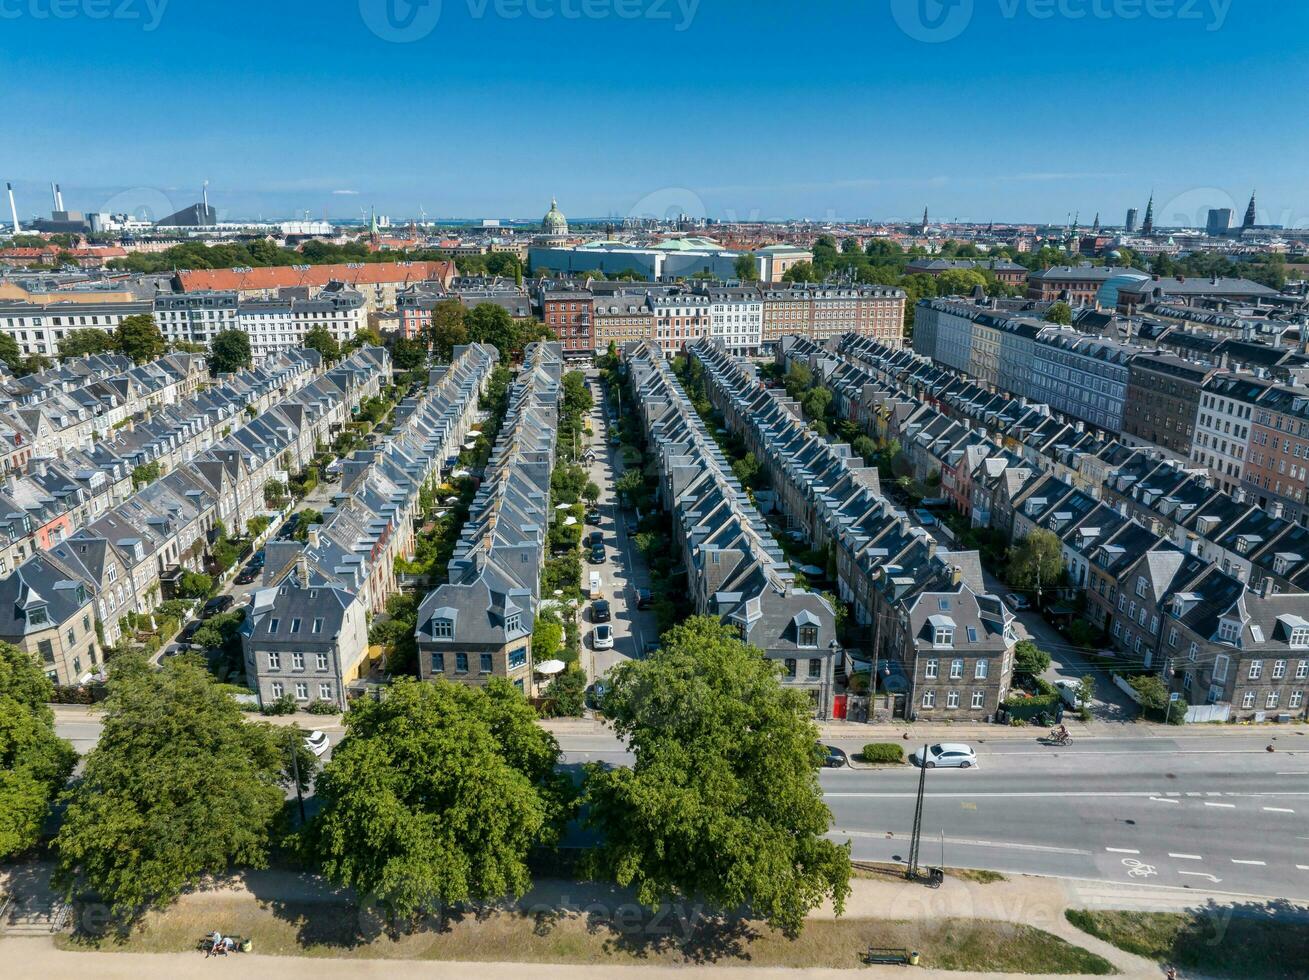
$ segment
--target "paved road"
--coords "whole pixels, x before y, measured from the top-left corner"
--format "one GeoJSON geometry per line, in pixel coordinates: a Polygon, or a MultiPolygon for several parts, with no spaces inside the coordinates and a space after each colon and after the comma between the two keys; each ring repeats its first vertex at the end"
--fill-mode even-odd
{"type": "MultiPolygon", "coordinates": [[[[1204,888],[1248,894],[1309,900],[1309,731],[1289,729],[1276,733],[1193,735],[1175,738],[1122,736],[1078,739],[1068,748],[1049,748],[1034,740],[974,741],[979,763],[977,769],[928,771],[922,860],[939,862],[942,832],[947,865],[1122,883],[1204,888]]],[[[819,778],[834,818],[832,838],[851,841],[856,859],[895,861],[907,857],[919,770],[905,767],[823,770],[819,778]]],[[[559,733],[565,764],[600,761],[614,765],[630,764],[631,756],[611,733],[559,733]]],[[[56,729],[83,753],[93,746],[101,724],[79,708],[56,709],[56,729]]],[[[335,744],[342,736],[339,718],[297,718],[302,726],[323,728],[335,744]]],[[[875,728],[861,738],[833,742],[853,755],[865,740],[878,738],[875,728]]]]}
{"type": "MultiPolygon", "coordinates": [[[[643,558],[628,535],[625,521],[617,502],[613,484],[624,471],[619,449],[608,444],[611,434],[600,397],[601,388],[597,373],[593,371],[587,374],[597,401],[590,420],[594,435],[592,443],[596,458],[588,467],[588,478],[601,489],[599,508],[602,517],[598,528],[604,535],[607,557],[605,564],[593,565],[589,563],[589,550],[584,548],[582,571],[584,592],[589,574],[592,570],[600,572],[606,597],[610,602],[615,645],[612,650],[594,651],[590,642],[591,625],[589,603],[583,618],[582,627],[587,649],[592,655],[591,677],[603,677],[617,662],[642,656],[647,642],[657,639],[656,619],[652,612],[635,609],[635,589],[650,587],[649,575],[643,558]]],[[[597,527],[588,525],[587,534],[597,527]]]]}

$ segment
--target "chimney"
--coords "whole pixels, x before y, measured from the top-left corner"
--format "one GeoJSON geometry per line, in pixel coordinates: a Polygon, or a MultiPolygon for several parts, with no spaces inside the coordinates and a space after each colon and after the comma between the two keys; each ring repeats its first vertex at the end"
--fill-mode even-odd
{"type": "Polygon", "coordinates": [[[59,198],[58,185],[51,181],[52,203],[52,209],[57,211],[59,208],[59,198]]]}
{"type": "Polygon", "coordinates": [[[956,587],[960,585],[962,581],[962,570],[961,566],[955,565],[951,569],[951,584],[956,587]]]}
{"type": "Polygon", "coordinates": [[[56,210],[63,212],[65,209],[60,186],[57,182],[55,185],[55,198],[56,210]]]}
{"type": "Polygon", "coordinates": [[[303,553],[296,558],[295,567],[295,572],[298,584],[302,588],[308,588],[309,584],[309,568],[307,558],[303,553]]]}
{"type": "Polygon", "coordinates": [[[308,528],[307,537],[307,542],[309,547],[315,549],[319,548],[321,543],[321,526],[317,524],[313,524],[308,528]]]}
{"type": "Polygon", "coordinates": [[[1282,518],[1284,511],[1284,504],[1280,501],[1273,501],[1268,508],[1268,512],[1274,519],[1278,519],[1282,518]]]}

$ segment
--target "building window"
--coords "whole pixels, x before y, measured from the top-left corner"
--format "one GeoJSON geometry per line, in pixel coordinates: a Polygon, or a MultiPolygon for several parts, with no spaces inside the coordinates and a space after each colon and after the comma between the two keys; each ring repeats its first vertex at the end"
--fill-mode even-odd
{"type": "Polygon", "coordinates": [[[319,697],[323,700],[331,700],[333,696],[332,691],[332,685],[329,683],[320,683],[319,688],[319,697]]]}
{"type": "Polygon", "coordinates": [[[269,620],[267,633],[272,634],[277,632],[281,621],[277,618],[273,618],[269,620]]]}
{"type": "Polygon", "coordinates": [[[1234,643],[1238,637],[1240,628],[1239,625],[1233,622],[1224,620],[1219,624],[1219,639],[1225,642],[1234,643]]]}
{"type": "Polygon", "coordinates": [[[295,693],[296,699],[301,701],[308,700],[309,694],[309,687],[307,683],[301,682],[297,682],[295,685],[295,693]]]}
{"type": "Polygon", "coordinates": [[[950,662],[950,679],[959,679],[963,677],[964,669],[964,661],[961,659],[955,659],[950,662]]]}
{"type": "Polygon", "coordinates": [[[1286,668],[1286,660],[1275,660],[1270,677],[1275,680],[1279,680],[1285,678],[1286,668]]]}
{"type": "Polygon", "coordinates": [[[788,679],[795,679],[797,670],[796,658],[786,658],[784,662],[785,674],[788,679]]]}
{"type": "Polygon", "coordinates": [[[270,651],[267,654],[268,668],[272,670],[276,670],[280,669],[280,652],[270,651]]]}
{"type": "Polygon", "coordinates": [[[821,677],[822,671],[822,662],[820,658],[809,658],[808,675],[810,679],[817,679],[821,677]]]}
{"type": "Polygon", "coordinates": [[[971,705],[972,709],[981,709],[984,707],[985,693],[983,690],[976,690],[972,692],[971,705]]]}
{"type": "Polygon", "coordinates": [[[283,696],[284,690],[283,683],[276,681],[270,685],[271,692],[274,699],[279,699],[283,696]]]}
{"type": "Polygon", "coordinates": [[[938,660],[934,659],[925,660],[925,679],[936,679],[938,676],[938,660]]]}
{"type": "Polygon", "coordinates": [[[931,691],[925,691],[922,700],[922,707],[928,709],[934,708],[935,704],[935,692],[931,691]]]}
{"type": "Polygon", "coordinates": [[[444,654],[441,652],[432,652],[430,655],[430,668],[432,673],[444,673],[444,654]]]}
{"type": "Polygon", "coordinates": [[[516,633],[520,631],[520,614],[512,614],[506,618],[506,633],[516,633]]]}
{"type": "Polygon", "coordinates": [[[1301,707],[1303,698],[1303,692],[1298,690],[1290,693],[1290,696],[1288,704],[1290,708],[1295,709],[1301,707]]]}
{"type": "Polygon", "coordinates": [[[1245,709],[1253,708],[1255,700],[1255,691],[1247,691],[1243,693],[1242,700],[1242,707],[1245,709]]]}
{"type": "Polygon", "coordinates": [[[482,653],[480,656],[480,673],[485,674],[491,673],[493,668],[493,658],[491,653],[482,653]]]}
{"type": "Polygon", "coordinates": [[[1297,665],[1295,676],[1296,680],[1303,680],[1309,677],[1309,661],[1304,660],[1300,660],[1297,665]]]}
{"type": "Polygon", "coordinates": [[[975,671],[975,679],[987,679],[989,672],[989,660],[985,659],[980,659],[976,662],[975,671]]]}
{"type": "Polygon", "coordinates": [[[448,619],[435,619],[433,625],[433,637],[447,639],[452,638],[453,634],[453,621],[448,619]]]}
{"type": "Polygon", "coordinates": [[[316,666],[319,671],[324,671],[328,669],[328,655],[325,653],[316,653],[316,666]]]}
{"type": "Polygon", "coordinates": [[[1275,709],[1278,705],[1280,696],[1280,692],[1276,691],[1271,691],[1267,694],[1266,701],[1266,709],[1275,709]]]}
{"type": "Polygon", "coordinates": [[[318,634],[322,632],[324,621],[322,618],[314,618],[312,625],[312,633],[318,634]]]}
{"type": "Polygon", "coordinates": [[[455,672],[459,674],[466,674],[468,671],[468,655],[465,653],[456,653],[456,665],[455,672]]]}
{"type": "Polygon", "coordinates": [[[954,709],[959,707],[959,692],[952,690],[947,693],[947,698],[946,707],[949,709],[954,709]]]}
{"type": "Polygon", "coordinates": [[[292,668],[295,670],[304,670],[304,655],[300,652],[292,652],[292,668]]]}
{"type": "Polygon", "coordinates": [[[1217,655],[1215,658],[1212,676],[1213,681],[1218,682],[1223,682],[1226,680],[1229,662],[1229,658],[1225,655],[1217,655]]]}
{"type": "Polygon", "coordinates": [[[798,644],[800,647],[811,648],[816,647],[818,643],[818,628],[814,626],[802,626],[799,630],[799,639],[798,644]]]}
{"type": "Polygon", "coordinates": [[[294,618],[290,621],[289,628],[289,633],[296,634],[300,631],[301,620],[298,618],[294,618]]]}
{"type": "Polygon", "coordinates": [[[945,646],[952,645],[953,641],[953,628],[945,626],[937,626],[934,632],[934,645],[939,646],[945,646]]]}
{"type": "Polygon", "coordinates": [[[1198,656],[1198,645],[1195,641],[1189,642],[1188,651],[1188,658],[1192,661],[1196,661],[1198,656]]]}
{"type": "Polygon", "coordinates": [[[1249,666],[1248,679],[1253,680],[1258,680],[1262,675],[1262,660],[1252,660],[1249,666]]]}
{"type": "Polygon", "coordinates": [[[1290,639],[1290,646],[1297,648],[1309,646],[1309,627],[1294,627],[1291,632],[1290,639]]]}
{"type": "Polygon", "coordinates": [[[508,656],[508,669],[513,670],[518,669],[525,666],[527,662],[527,648],[524,645],[511,651],[508,656]]]}

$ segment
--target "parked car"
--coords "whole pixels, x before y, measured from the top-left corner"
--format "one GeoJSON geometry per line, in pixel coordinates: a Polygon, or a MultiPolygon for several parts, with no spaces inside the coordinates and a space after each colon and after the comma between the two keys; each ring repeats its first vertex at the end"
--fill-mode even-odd
{"type": "Polygon", "coordinates": [[[638,588],[635,591],[635,603],[638,610],[650,609],[654,601],[650,589],[638,588]]]}
{"type": "Polygon", "coordinates": [[[591,508],[585,512],[585,522],[592,524],[598,524],[601,519],[601,514],[599,508],[591,508]]]}
{"type": "Polygon", "coordinates": [[[592,630],[592,648],[595,650],[606,650],[613,649],[614,645],[614,639],[612,627],[607,624],[599,624],[592,630]]]}
{"type": "Polygon", "coordinates": [[[914,516],[920,525],[924,527],[933,527],[938,523],[936,519],[930,512],[923,509],[914,510],[914,516]]]}
{"type": "Polygon", "coordinates": [[[597,680],[587,688],[584,694],[584,702],[588,708],[595,709],[600,708],[604,697],[607,692],[607,686],[603,680],[597,680]]]}
{"type": "Polygon", "coordinates": [[[590,563],[595,564],[603,564],[606,560],[606,552],[603,544],[599,544],[592,547],[589,556],[590,563]]]}
{"type": "Polygon", "coordinates": [[[1030,608],[1030,602],[1023,596],[1016,593],[1009,593],[1004,595],[1004,601],[1011,609],[1018,610],[1025,610],[1030,608]]]}
{"type": "Polygon", "coordinates": [[[823,766],[827,768],[839,768],[848,766],[848,759],[846,753],[838,747],[820,744],[819,748],[823,754],[823,766]]]}
{"type": "Polygon", "coordinates": [[[236,576],[235,581],[238,584],[248,584],[252,583],[259,577],[260,569],[252,564],[247,566],[236,576]]]}
{"type": "Polygon", "coordinates": [[[1090,703],[1083,700],[1080,694],[1080,682],[1059,677],[1054,681],[1054,685],[1059,692],[1064,703],[1069,707],[1075,710],[1079,710],[1084,707],[1090,708],[1090,703]]]}
{"type": "Polygon", "coordinates": [[[231,595],[225,594],[210,598],[205,604],[202,610],[202,615],[206,617],[214,615],[226,611],[231,608],[234,603],[234,599],[231,595]]]}
{"type": "Polygon", "coordinates": [[[940,743],[926,747],[926,758],[919,758],[923,753],[914,753],[911,757],[915,763],[930,769],[941,767],[971,768],[977,764],[977,758],[971,746],[963,743],[940,743]]]}
{"type": "Polygon", "coordinates": [[[593,571],[589,573],[588,582],[588,597],[592,599],[598,599],[603,597],[603,589],[601,577],[598,571],[593,571]]]}
{"type": "Polygon", "coordinates": [[[591,616],[592,622],[597,623],[608,622],[611,617],[610,603],[602,598],[593,602],[591,608],[591,616]]]}
{"type": "Polygon", "coordinates": [[[254,553],[251,562],[252,566],[260,570],[265,565],[266,559],[266,554],[264,549],[260,549],[254,553]]]}
{"type": "Polygon", "coordinates": [[[330,742],[326,733],[320,730],[313,730],[306,735],[304,741],[306,746],[315,756],[320,757],[330,748],[330,742]]]}
{"type": "Polygon", "coordinates": [[[196,619],[186,624],[178,635],[177,640],[180,643],[189,643],[196,632],[200,629],[203,624],[202,620],[196,619]]]}
{"type": "Polygon", "coordinates": [[[604,541],[603,531],[596,530],[592,532],[587,536],[586,545],[591,548],[598,546],[602,546],[604,541]]]}

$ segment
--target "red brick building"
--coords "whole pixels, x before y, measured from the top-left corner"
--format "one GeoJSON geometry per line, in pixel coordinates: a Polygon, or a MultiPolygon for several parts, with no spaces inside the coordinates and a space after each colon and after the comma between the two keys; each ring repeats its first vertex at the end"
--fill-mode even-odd
{"type": "Polygon", "coordinates": [[[588,356],[595,352],[594,319],[594,296],[588,291],[549,291],[543,295],[543,314],[545,324],[562,344],[564,356],[588,356]]]}

